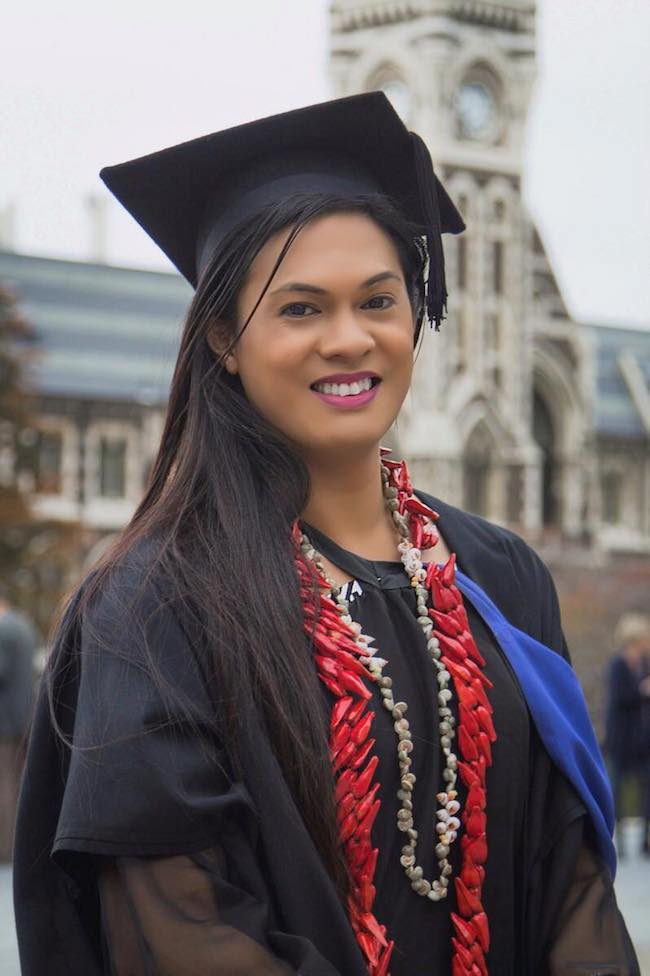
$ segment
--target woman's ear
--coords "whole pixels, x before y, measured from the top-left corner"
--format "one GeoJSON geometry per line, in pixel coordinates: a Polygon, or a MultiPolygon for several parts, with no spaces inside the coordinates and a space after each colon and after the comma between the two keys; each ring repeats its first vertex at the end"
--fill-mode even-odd
{"type": "Polygon", "coordinates": [[[224,354],[229,347],[231,343],[230,332],[222,322],[213,322],[208,326],[207,335],[207,341],[210,348],[215,355],[223,364],[226,369],[231,375],[235,375],[238,371],[237,359],[234,349],[224,354]]]}

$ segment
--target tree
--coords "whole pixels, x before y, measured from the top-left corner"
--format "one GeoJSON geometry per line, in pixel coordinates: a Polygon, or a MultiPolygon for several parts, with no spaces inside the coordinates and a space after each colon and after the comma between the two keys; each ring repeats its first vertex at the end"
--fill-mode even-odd
{"type": "Polygon", "coordinates": [[[7,289],[0,287],[0,574],[11,588],[19,561],[22,538],[21,528],[30,518],[29,505],[18,489],[15,464],[18,431],[30,423],[32,402],[28,387],[28,367],[32,352],[34,332],[19,312],[15,299],[7,289]]]}
{"type": "Polygon", "coordinates": [[[15,602],[28,612],[44,635],[48,631],[52,614],[67,586],[71,570],[78,569],[80,528],[76,523],[65,523],[41,519],[34,513],[28,492],[20,484],[20,470],[38,464],[38,458],[23,449],[35,427],[35,400],[30,385],[29,367],[35,356],[35,332],[20,313],[15,297],[7,289],[0,286],[0,578],[7,586],[15,602]]]}
{"type": "Polygon", "coordinates": [[[0,423],[9,423],[16,427],[27,421],[30,410],[30,399],[27,387],[28,382],[26,376],[28,361],[31,355],[31,345],[34,339],[34,332],[19,312],[15,298],[6,288],[0,287],[0,423]]]}

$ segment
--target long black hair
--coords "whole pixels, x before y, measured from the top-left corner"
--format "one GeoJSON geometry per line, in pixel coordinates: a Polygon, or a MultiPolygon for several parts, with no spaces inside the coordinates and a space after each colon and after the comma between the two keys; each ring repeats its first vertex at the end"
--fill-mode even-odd
{"type": "MultiPolygon", "coordinates": [[[[173,377],[162,439],[144,495],[133,517],[87,579],[73,618],[77,619],[117,567],[144,540],[155,540],[152,571],[165,581],[165,588],[201,628],[204,668],[218,690],[219,708],[212,719],[236,777],[242,773],[238,748],[239,723],[249,707],[256,708],[304,822],[340,894],[344,897],[348,882],[337,830],[323,696],[305,635],[290,537],[291,526],[306,506],[310,489],[308,472],[296,448],[249,403],[239,379],[224,368],[223,359],[250,320],[238,322],[236,302],[253,261],[266,242],[280,230],[292,229],[265,289],[301,227],[318,216],[342,212],[368,215],[389,235],[396,247],[411,299],[415,332],[423,314],[424,248],[416,232],[387,198],[377,195],[348,199],[322,194],[305,194],[263,211],[233,230],[201,277],[187,315],[173,377]],[[216,356],[207,339],[215,324],[226,338],[223,356],[216,356]]],[[[51,715],[57,723],[57,659],[53,654],[48,673],[51,715]]],[[[159,685],[154,648],[146,657],[154,681],[159,685]]],[[[69,612],[60,626],[57,644],[73,621],[69,612]]],[[[175,689],[164,689],[168,699],[175,689]]]]}

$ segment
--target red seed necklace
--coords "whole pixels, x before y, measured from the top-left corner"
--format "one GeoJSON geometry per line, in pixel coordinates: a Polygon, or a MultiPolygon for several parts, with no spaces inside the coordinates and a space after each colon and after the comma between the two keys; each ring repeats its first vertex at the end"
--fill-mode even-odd
{"type": "Polygon", "coordinates": [[[489,928],[481,897],[487,856],[485,779],[495,735],[486,689],[492,686],[482,670],[485,663],[471,635],[461,595],[455,584],[455,556],[442,566],[432,562],[425,570],[420,553],[437,543],[436,513],[414,496],[405,462],[387,461],[382,450],[382,476],[385,499],[400,537],[398,549],[416,595],[418,621],[423,631],[437,676],[440,743],[444,761],[442,789],[437,795],[435,851],[439,870],[438,878],[428,882],[416,860],[418,832],[414,825],[412,796],[417,777],[410,771],[413,746],[405,702],[395,702],[391,678],[382,674],[387,661],[369,649],[373,641],[349,615],[349,605],[338,586],[328,577],[320,557],[296,522],[293,533],[306,632],[312,638],[319,677],[336,699],[330,722],[330,749],[335,777],[338,824],[352,883],[348,904],[350,920],[371,976],[387,976],[394,944],[372,912],[376,892],[373,882],[378,853],[371,843],[371,829],[380,807],[379,782],[373,783],[379,760],[372,752],[376,741],[369,737],[375,714],[366,707],[374,684],[379,690],[383,704],[394,720],[401,780],[397,826],[405,835],[400,861],[415,893],[436,902],[447,898],[452,868],[447,855],[460,834],[461,868],[454,882],[458,911],[450,913],[456,935],[452,939],[452,976],[489,976],[485,956],[489,947],[489,928]],[[453,750],[457,722],[450,707],[452,678],[458,701],[457,739],[460,759],[453,750]],[[458,773],[468,792],[462,813],[456,787],[458,773]],[[314,565],[318,582],[318,598],[314,600],[314,565]]]}

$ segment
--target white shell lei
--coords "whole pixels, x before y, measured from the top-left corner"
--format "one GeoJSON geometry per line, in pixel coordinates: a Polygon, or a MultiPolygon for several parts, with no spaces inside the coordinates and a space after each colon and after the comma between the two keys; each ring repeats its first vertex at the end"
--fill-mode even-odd
{"type": "Polygon", "coordinates": [[[397,796],[402,803],[397,815],[397,828],[407,835],[408,841],[401,849],[400,862],[415,893],[435,901],[446,898],[452,869],[448,856],[460,828],[458,795],[456,790],[457,776],[457,757],[452,749],[455,732],[455,719],[450,706],[452,692],[449,686],[452,677],[441,660],[442,654],[439,643],[433,632],[433,624],[428,615],[428,591],[425,585],[426,573],[421,560],[421,551],[410,543],[408,519],[398,511],[397,490],[389,485],[389,470],[382,464],[381,471],[385,501],[400,536],[398,547],[403,565],[416,594],[417,620],[421,627],[437,674],[440,743],[445,765],[442,774],[444,787],[437,795],[435,855],[438,861],[439,877],[431,881],[425,879],[422,867],[416,863],[418,832],[414,825],[412,796],[417,778],[411,771],[413,743],[408,720],[404,716],[408,709],[407,702],[394,700],[391,678],[382,674],[388,661],[372,654],[369,645],[373,638],[362,634],[360,625],[351,620],[348,603],[338,585],[328,577],[320,556],[306,535],[301,535],[301,550],[314,563],[329,587],[329,594],[336,602],[342,619],[352,630],[357,645],[362,653],[360,661],[373,677],[380,690],[383,706],[391,713],[398,741],[397,750],[401,781],[397,796]]]}

